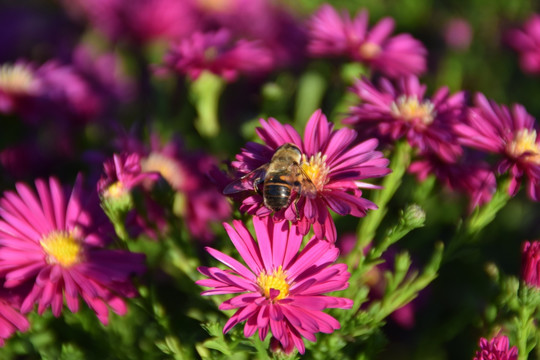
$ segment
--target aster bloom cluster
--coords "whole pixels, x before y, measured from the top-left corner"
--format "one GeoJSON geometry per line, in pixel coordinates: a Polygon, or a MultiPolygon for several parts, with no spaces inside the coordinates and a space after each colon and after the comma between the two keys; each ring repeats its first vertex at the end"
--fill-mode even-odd
{"type": "MultiPolygon", "coordinates": [[[[321,111],[317,110],[307,122],[303,141],[297,132],[289,125],[279,123],[276,119],[260,120],[261,128],[256,129],[258,134],[266,144],[248,143],[232,165],[240,175],[245,175],[270,162],[275,150],[286,143],[296,145],[301,152],[302,160],[300,166],[307,179],[314,187],[315,193],[305,193],[301,191],[291,196],[289,203],[278,215],[297,224],[300,232],[305,235],[313,224],[313,230],[318,238],[336,242],[336,229],[329,209],[340,215],[364,216],[369,209],[376,209],[376,205],[361,196],[362,192],[359,188],[374,188],[372,184],[361,182],[365,179],[381,177],[389,173],[388,160],[383,157],[381,152],[375,150],[378,142],[375,138],[360,142],[356,141],[357,133],[350,129],[333,130],[334,126],[321,111]]],[[[264,206],[261,193],[254,193],[242,199],[241,210],[259,216],[269,215],[272,211],[264,206]]]]}
{"type": "Polygon", "coordinates": [[[509,341],[507,337],[503,335],[498,335],[488,341],[488,340],[482,337],[479,344],[480,350],[476,352],[476,354],[473,360],[518,360],[518,349],[514,346],[509,349],[509,341]]]}
{"type": "Polygon", "coordinates": [[[509,30],[506,36],[506,41],[519,55],[519,62],[522,70],[527,73],[536,75],[540,73],[540,15],[534,14],[524,23],[522,28],[509,30]]]}
{"type": "Polygon", "coordinates": [[[387,76],[394,77],[422,74],[426,69],[426,58],[427,52],[423,44],[408,34],[400,34],[391,36],[395,26],[394,20],[389,17],[381,19],[375,26],[368,30],[368,10],[363,10],[352,20],[347,12],[340,14],[330,5],[323,5],[313,16],[309,25],[309,41],[308,50],[314,56],[345,56],[352,60],[364,63],[387,76]]]}
{"type": "Polygon", "coordinates": [[[0,202],[0,274],[3,279],[3,288],[15,291],[22,297],[21,312],[28,313],[37,305],[38,313],[43,314],[49,307],[57,318],[62,313],[64,297],[69,310],[76,313],[79,309],[79,298],[83,299],[94,312],[101,322],[107,325],[109,317],[109,308],[119,314],[125,314],[127,308],[123,297],[134,297],[137,293],[131,282],[130,276],[144,272],[144,254],[107,249],[110,240],[103,222],[103,216],[99,217],[96,199],[83,193],[82,177],[78,177],[72,192],[66,192],[56,178],[35,181],[35,191],[24,183],[18,183],[16,192],[6,192],[0,202]]]}
{"type": "Polygon", "coordinates": [[[291,2],[267,0],[78,0],[47,3],[29,0],[23,4],[0,4],[0,222],[0,358],[88,359],[297,359],[456,358],[522,360],[540,358],[540,245],[538,236],[534,209],[540,196],[540,142],[538,135],[537,81],[539,20],[526,0],[482,5],[483,16],[479,18],[477,4],[464,2],[458,15],[449,4],[424,2],[341,2],[291,2]],[[520,54],[520,62],[512,56],[510,47],[520,54]]]}
{"type": "Polygon", "coordinates": [[[209,278],[197,281],[198,285],[214,288],[203,292],[203,295],[242,293],[220,304],[220,309],[225,310],[238,309],[224,326],[224,333],[240,322],[245,321],[244,334],[248,338],[258,331],[260,339],[264,340],[270,330],[273,337],[277,339],[286,353],[291,353],[295,347],[302,354],[306,351],[302,337],[315,342],[315,332],[331,333],[340,327],[338,320],[321,311],[327,308],[336,308],[349,309],[353,304],[350,299],[324,295],[325,293],[345,289],[348,285],[347,281],[350,275],[345,264],[333,264],[339,254],[338,249],[329,242],[313,238],[300,252],[303,237],[287,222],[275,222],[267,218],[257,218],[253,219],[257,243],[242,222],[236,220],[232,226],[225,224],[225,228],[235,247],[246,263],[247,267],[222,252],[211,248],[206,248],[211,255],[231,268],[232,272],[227,272],[217,268],[202,267],[198,270],[209,278]]]}

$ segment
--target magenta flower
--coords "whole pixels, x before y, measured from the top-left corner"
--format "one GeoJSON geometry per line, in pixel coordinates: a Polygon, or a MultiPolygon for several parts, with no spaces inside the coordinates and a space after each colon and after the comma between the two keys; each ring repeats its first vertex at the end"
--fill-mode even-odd
{"type": "MultiPolygon", "coordinates": [[[[212,224],[229,219],[231,214],[231,206],[212,181],[208,175],[217,162],[214,158],[202,152],[188,151],[178,137],[162,145],[159,136],[153,135],[150,140],[150,149],[131,139],[126,139],[125,150],[139,153],[142,173],[157,173],[167,182],[176,193],[177,207],[175,207],[176,215],[182,217],[189,232],[196,238],[203,241],[209,241],[213,239],[214,235],[212,224]]],[[[159,227],[167,225],[163,218],[159,216],[159,208],[152,207],[150,203],[146,205],[153,209],[149,215],[155,214],[153,222],[159,222],[159,227]]],[[[143,225],[143,231],[152,234],[153,230],[143,225]]]]}
{"type": "Polygon", "coordinates": [[[2,291],[0,302],[0,347],[4,345],[6,340],[17,331],[23,332],[29,330],[30,324],[24,315],[20,314],[12,300],[10,299],[14,297],[5,291],[2,291]]]}
{"type": "Polygon", "coordinates": [[[233,81],[241,74],[263,73],[271,68],[272,64],[271,54],[259,41],[235,40],[229,30],[224,29],[214,32],[197,32],[186,38],[181,40],[170,49],[164,60],[166,67],[187,75],[192,79],[197,79],[204,70],[209,71],[229,81],[233,81]]]}
{"type": "Polygon", "coordinates": [[[62,4],[73,14],[84,16],[93,26],[114,41],[125,40],[138,45],[145,44],[159,40],[172,40],[191,32],[196,26],[197,19],[191,6],[187,6],[187,1],[167,0],[63,0],[62,4]]]}
{"type": "Polygon", "coordinates": [[[524,282],[528,285],[532,287],[540,288],[540,241],[536,241],[528,242],[528,241],[523,244],[522,251],[522,263],[521,276],[524,282]]]}
{"type": "Polygon", "coordinates": [[[37,303],[39,315],[51,306],[53,315],[58,317],[62,311],[64,298],[67,306],[73,313],[79,310],[79,295],[96,314],[99,320],[104,324],[108,323],[108,307],[120,315],[125,314],[127,310],[123,297],[134,297],[137,293],[130,280],[132,274],[141,274],[144,270],[144,255],[105,248],[109,240],[106,236],[104,224],[98,221],[98,215],[102,216],[101,220],[105,221],[103,214],[98,212],[97,197],[88,198],[83,194],[81,177],[78,177],[72,192],[65,192],[54,177],[47,182],[39,179],[35,183],[37,193],[23,183],[17,183],[15,192],[8,191],[0,201],[0,275],[5,279],[4,288],[27,289],[21,307],[23,313],[29,312],[37,303]]]}
{"type": "Polygon", "coordinates": [[[38,94],[42,88],[39,78],[35,74],[35,70],[32,65],[22,61],[11,64],[4,64],[0,65],[0,113],[27,113],[28,101],[38,94]]]}
{"type": "Polygon", "coordinates": [[[105,198],[118,198],[128,193],[132,189],[146,181],[151,182],[159,180],[159,174],[154,172],[142,172],[140,156],[136,153],[128,154],[124,153],[120,155],[114,154],[113,159],[109,160],[104,163],[104,174],[97,184],[98,193],[105,198]]]}
{"type": "Polygon", "coordinates": [[[258,329],[260,339],[264,340],[269,331],[278,340],[285,352],[290,353],[296,347],[301,354],[306,350],[302,337],[312,341],[317,341],[314,334],[318,332],[330,333],[341,327],[337,320],[322,311],[327,308],[350,309],[354,303],[349,299],[324,295],[324,293],[346,289],[350,275],[345,264],[333,264],[339,255],[339,251],[332,243],[314,238],[299,252],[303,237],[287,222],[274,222],[269,218],[261,218],[253,217],[253,221],[257,239],[257,243],[241,221],[234,221],[232,226],[224,224],[226,231],[248,267],[225,254],[211,248],[207,248],[208,252],[218,260],[229,266],[231,270],[223,270],[213,267],[201,267],[197,270],[209,278],[197,281],[197,285],[213,288],[202,293],[202,295],[231,294],[240,294],[220,304],[220,310],[238,309],[225,325],[223,331],[227,332],[238,323],[245,321],[244,336],[251,337],[258,329]]]}
{"type": "Polygon", "coordinates": [[[503,335],[498,335],[489,341],[485,338],[481,338],[479,344],[481,350],[477,351],[473,360],[518,360],[518,350],[516,345],[509,349],[509,341],[507,337],[503,335]]]}
{"type": "MultiPolygon", "coordinates": [[[[231,165],[242,175],[248,174],[270,161],[277,148],[288,143],[296,146],[301,154],[301,163],[298,164],[309,179],[313,191],[310,194],[296,191],[291,192],[289,204],[274,214],[279,218],[283,217],[296,223],[302,234],[306,235],[312,224],[317,238],[334,242],[336,238],[336,230],[329,209],[341,215],[350,214],[357,217],[363,217],[369,209],[377,209],[376,205],[363,197],[360,188],[376,188],[376,186],[359,181],[364,179],[384,176],[392,170],[387,168],[388,160],[384,158],[381,152],[375,151],[378,141],[371,139],[360,143],[356,142],[357,132],[346,128],[335,130],[321,110],[317,110],[311,117],[306,125],[303,141],[293,127],[287,124],[283,125],[271,117],[268,121],[261,119],[262,128],[257,128],[257,132],[266,145],[249,142],[231,165]]],[[[242,199],[241,211],[260,216],[268,215],[273,211],[264,205],[264,199],[260,192],[254,192],[242,199]]],[[[246,184],[245,189],[253,191],[253,184],[246,184]]]]}
{"type": "Polygon", "coordinates": [[[485,204],[491,200],[496,190],[496,179],[495,175],[488,164],[480,160],[463,155],[459,160],[454,163],[448,163],[440,159],[436,156],[428,156],[423,156],[412,163],[408,168],[408,172],[416,175],[418,181],[423,181],[430,175],[435,175],[438,181],[450,190],[464,194],[469,197],[469,210],[471,211],[478,206],[485,204]]]}
{"type": "Polygon", "coordinates": [[[427,52],[422,43],[408,34],[399,34],[395,36],[390,36],[394,29],[394,20],[388,17],[381,20],[372,28],[368,30],[368,10],[363,10],[352,20],[346,11],[340,15],[331,5],[323,5],[313,16],[309,24],[309,38],[308,51],[315,56],[344,56],[356,61],[362,62],[389,77],[395,77],[420,74],[426,71],[426,58],[427,52]]]}
{"type": "Polygon", "coordinates": [[[519,53],[520,59],[520,65],[523,71],[530,74],[540,74],[540,15],[534,13],[526,22],[521,29],[514,29],[509,31],[506,37],[507,44],[513,48],[519,53]]]}
{"type": "Polygon", "coordinates": [[[406,138],[410,145],[417,148],[422,152],[428,152],[436,155],[441,159],[447,162],[454,162],[461,154],[462,150],[456,140],[456,136],[453,132],[452,124],[460,121],[465,109],[465,93],[461,91],[451,96],[447,87],[440,88],[430,99],[425,97],[426,86],[421,84],[416,76],[398,79],[395,86],[387,79],[381,79],[379,87],[375,87],[370,81],[364,78],[358,81],[351,90],[358,96],[361,104],[351,107],[349,116],[342,122],[356,127],[371,136],[384,137],[391,141],[401,138],[406,138]]]}
{"type": "Polygon", "coordinates": [[[512,196],[518,192],[523,176],[527,177],[527,191],[530,198],[536,201],[540,198],[540,139],[537,139],[537,130],[534,118],[528,114],[522,105],[515,104],[511,110],[504,105],[500,106],[493,101],[489,100],[482,94],[477,93],[475,97],[475,107],[470,109],[465,123],[455,125],[455,130],[460,137],[460,142],[470,147],[498,155],[502,158],[498,164],[498,172],[502,174],[508,171],[511,181],[509,192],[512,196]]]}
{"type": "Polygon", "coordinates": [[[446,23],[444,31],[444,38],[447,45],[451,48],[457,50],[467,50],[471,44],[473,36],[473,32],[472,28],[470,24],[466,19],[462,18],[452,18],[446,23]]]}

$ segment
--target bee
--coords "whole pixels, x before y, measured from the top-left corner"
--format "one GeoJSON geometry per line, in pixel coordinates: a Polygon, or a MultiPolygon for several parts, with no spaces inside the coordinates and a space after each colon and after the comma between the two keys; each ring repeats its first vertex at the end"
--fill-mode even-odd
{"type": "MultiPolygon", "coordinates": [[[[263,183],[262,192],[265,207],[273,211],[278,211],[289,205],[292,197],[295,193],[301,195],[311,197],[315,197],[317,193],[316,187],[301,166],[302,158],[302,154],[299,148],[295,144],[287,143],[277,148],[270,161],[240,178],[227,185],[223,191],[224,195],[228,195],[252,189],[260,194],[259,185],[263,183]]],[[[295,203],[299,198],[298,196],[295,203]]]]}

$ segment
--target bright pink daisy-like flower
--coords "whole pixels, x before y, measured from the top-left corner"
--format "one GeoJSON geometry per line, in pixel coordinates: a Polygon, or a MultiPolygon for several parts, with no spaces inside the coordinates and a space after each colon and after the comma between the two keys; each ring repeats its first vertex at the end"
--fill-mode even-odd
{"type": "Polygon", "coordinates": [[[508,171],[511,180],[509,191],[510,195],[515,195],[519,189],[523,177],[527,176],[527,192],[531,199],[538,201],[540,197],[540,139],[537,139],[537,131],[535,120],[522,105],[516,104],[510,109],[504,105],[500,106],[491,100],[487,100],[483,94],[478,93],[475,97],[475,106],[469,110],[466,122],[455,125],[455,130],[460,137],[460,143],[484,151],[497,154],[502,158],[498,165],[498,172],[502,174],[508,171]]]}
{"type": "Polygon", "coordinates": [[[426,69],[426,58],[427,52],[422,43],[408,34],[399,34],[395,36],[391,36],[395,26],[393,18],[384,18],[368,31],[368,10],[363,10],[352,20],[346,11],[340,15],[331,5],[323,5],[315,14],[309,22],[309,40],[308,51],[315,56],[345,56],[357,61],[365,63],[374,69],[390,77],[422,74],[426,69]]]}
{"type": "Polygon", "coordinates": [[[222,77],[228,81],[233,81],[242,73],[252,74],[265,72],[271,68],[273,60],[270,52],[259,41],[235,40],[230,32],[224,28],[215,32],[195,32],[191,36],[181,40],[171,48],[164,60],[166,67],[187,75],[194,79],[198,78],[201,73],[206,70],[222,77]]]}
{"type": "Polygon", "coordinates": [[[530,74],[540,74],[540,15],[534,13],[526,22],[521,29],[514,29],[509,31],[506,37],[507,44],[513,48],[519,53],[520,59],[520,65],[523,71],[530,74]]]}
{"type": "Polygon", "coordinates": [[[524,282],[528,285],[533,287],[540,288],[540,241],[536,241],[528,242],[528,241],[523,244],[522,251],[522,264],[521,275],[524,282]]]}
{"type": "Polygon", "coordinates": [[[354,86],[352,90],[358,97],[361,102],[359,105],[351,107],[349,116],[342,122],[354,126],[372,136],[384,137],[392,141],[402,138],[406,138],[410,145],[417,148],[422,152],[427,152],[435,154],[441,159],[447,162],[454,162],[461,154],[462,150],[456,140],[456,136],[453,131],[452,124],[461,120],[465,109],[465,93],[461,92],[451,95],[446,87],[440,89],[430,98],[425,97],[426,86],[420,83],[417,77],[412,76],[404,78],[400,78],[394,86],[389,80],[382,78],[378,87],[374,86],[370,81],[364,78],[358,81],[354,86]]]}
{"type": "Polygon", "coordinates": [[[481,338],[479,344],[481,350],[477,351],[473,360],[517,360],[518,356],[518,350],[516,345],[509,349],[509,341],[507,337],[503,335],[498,335],[489,341],[485,338],[481,338]]]}
{"type": "Polygon", "coordinates": [[[34,305],[38,303],[38,313],[42,314],[50,306],[54,316],[59,316],[63,307],[64,297],[68,308],[73,312],[78,312],[80,295],[103,324],[108,324],[109,307],[118,314],[125,314],[127,310],[123,297],[134,297],[137,293],[130,280],[131,275],[140,274],[144,271],[144,254],[105,249],[108,240],[105,236],[105,223],[97,221],[99,214],[105,222],[104,215],[91,210],[99,210],[97,197],[84,197],[81,177],[78,177],[71,193],[66,192],[54,177],[47,182],[39,179],[35,183],[37,193],[23,183],[17,183],[15,192],[8,191],[0,201],[0,275],[5,279],[4,288],[27,288],[21,307],[23,314],[31,311],[34,305]]]}
{"type": "Polygon", "coordinates": [[[269,218],[253,218],[257,239],[257,243],[242,222],[234,221],[232,226],[224,224],[226,231],[247,266],[225,254],[211,248],[207,248],[208,252],[218,260],[229,266],[231,270],[223,270],[213,267],[200,267],[199,271],[210,279],[196,281],[198,285],[213,288],[202,293],[204,295],[227,294],[241,293],[222,303],[219,309],[226,310],[239,309],[225,325],[223,331],[227,332],[238,323],[245,321],[244,335],[250,338],[258,329],[260,339],[264,340],[269,331],[280,343],[285,352],[289,353],[296,347],[301,354],[306,350],[302,337],[314,342],[316,332],[330,333],[341,327],[338,321],[321,310],[328,308],[350,309],[354,303],[349,299],[324,295],[324,293],[346,289],[350,275],[345,264],[333,264],[339,255],[339,251],[332,243],[314,238],[299,252],[303,237],[286,222],[274,222],[269,218]]]}
{"type": "Polygon", "coordinates": [[[155,172],[142,172],[141,161],[140,155],[136,153],[128,154],[125,153],[120,155],[114,154],[112,159],[104,163],[104,176],[98,181],[98,193],[105,198],[119,198],[146,180],[151,182],[159,179],[159,174],[155,172]]]}
{"type": "Polygon", "coordinates": [[[5,291],[2,291],[0,302],[0,346],[4,345],[6,340],[17,331],[23,332],[29,330],[30,324],[24,315],[20,314],[12,299],[14,296],[5,291]]]}
{"type": "MultiPolygon", "coordinates": [[[[377,205],[362,197],[361,187],[376,188],[376,186],[362,182],[360,180],[384,176],[392,170],[387,168],[388,162],[379,151],[374,151],[378,144],[376,138],[359,143],[355,141],[357,136],[356,131],[346,128],[335,130],[321,110],[317,110],[307,122],[303,141],[293,127],[287,124],[282,124],[272,118],[267,121],[260,119],[262,128],[257,128],[257,132],[266,145],[249,142],[231,165],[241,174],[247,174],[270,162],[273,155],[279,147],[287,143],[296,146],[301,155],[300,167],[315,191],[308,194],[301,191],[292,191],[288,205],[275,213],[276,217],[283,217],[296,223],[302,234],[307,234],[312,224],[316,235],[319,239],[325,238],[333,243],[336,238],[336,229],[329,209],[341,215],[350,214],[357,217],[363,217],[369,209],[376,209],[377,205]]],[[[260,216],[268,215],[273,211],[264,205],[264,199],[260,192],[255,192],[243,199],[239,210],[260,216]]],[[[245,184],[245,190],[253,190],[253,184],[245,184]]]]}

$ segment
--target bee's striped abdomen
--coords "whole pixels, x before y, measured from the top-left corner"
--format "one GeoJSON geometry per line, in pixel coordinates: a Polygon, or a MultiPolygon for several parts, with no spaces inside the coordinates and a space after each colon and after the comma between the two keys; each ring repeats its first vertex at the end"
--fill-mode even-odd
{"type": "Polygon", "coordinates": [[[288,180],[287,182],[287,177],[279,173],[271,177],[267,178],[264,184],[263,194],[265,205],[270,209],[274,211],[278,211],[288,205],[290,199],[291,193],[291,189],[292,185],[288,180]]]}

